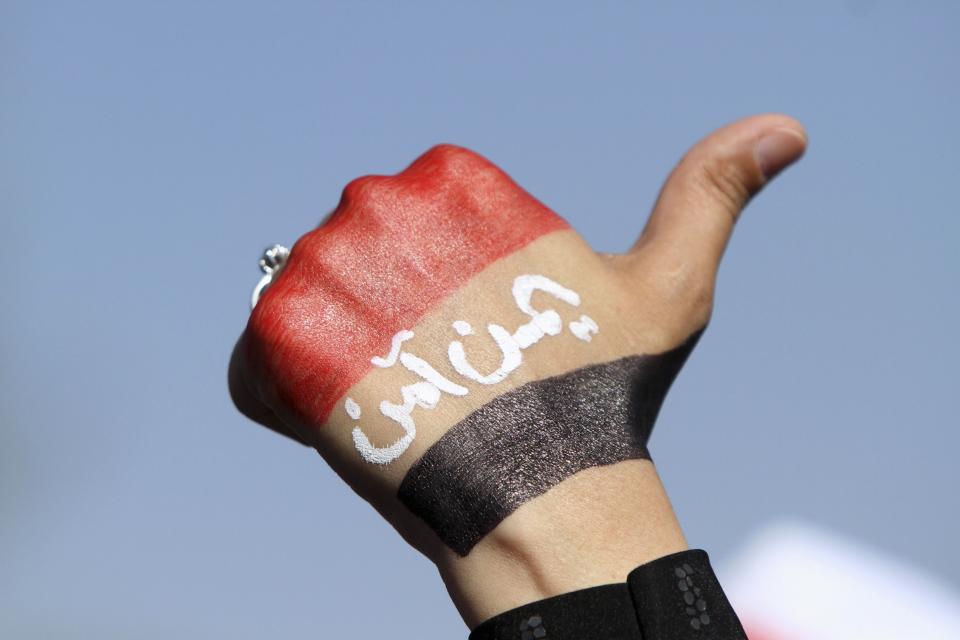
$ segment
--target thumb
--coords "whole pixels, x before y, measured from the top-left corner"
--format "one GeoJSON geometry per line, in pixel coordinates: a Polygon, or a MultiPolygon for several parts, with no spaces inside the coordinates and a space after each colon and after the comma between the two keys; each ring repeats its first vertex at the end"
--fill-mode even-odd
{"type": "Polygon", "coordinates": [[[667,273],[701,295],[711,298],[717,270],[734,225],[750,198],[783,169],[798,159],[806,149],[807,139],[803,127],[797,120],[781,115],[769,114],[746,118],[717,130],[696,144],[674,169],[664,186],[643,233],[630,251],[627,263],[633,268],[667,273]]]}

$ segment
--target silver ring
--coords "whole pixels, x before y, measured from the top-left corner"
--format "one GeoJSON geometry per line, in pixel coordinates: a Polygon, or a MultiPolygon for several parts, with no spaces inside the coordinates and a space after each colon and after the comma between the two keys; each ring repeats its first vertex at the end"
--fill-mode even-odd
{"type": "Polygon", "coordinates": [[[291,251],[283,245],[276,244],[265,250],[259,261],[259,266],[264,275],[261,278],[253,290],[251,297],[251,310],[255,307],[261,295],[272,282],[274,277],[279,274],[285,265],[291,251]]]}

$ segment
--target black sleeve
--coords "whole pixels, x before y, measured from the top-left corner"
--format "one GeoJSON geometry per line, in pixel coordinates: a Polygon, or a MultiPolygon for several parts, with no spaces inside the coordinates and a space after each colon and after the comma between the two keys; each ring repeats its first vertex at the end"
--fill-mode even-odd
{"type": "Polygon", "coordinates": [[[747,640],[743,629],[715,576],[706,553],[701,550],[689,550],[660,558],[636,568],[628,576],[626,583],[597,586],[553,597],[516,608],[498,615],[480,624],[469,636],[470,640],[747,640]]]}

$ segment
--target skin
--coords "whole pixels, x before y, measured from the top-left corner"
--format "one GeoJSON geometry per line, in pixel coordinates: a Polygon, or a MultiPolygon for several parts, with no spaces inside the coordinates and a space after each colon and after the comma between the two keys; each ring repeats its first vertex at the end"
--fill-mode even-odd
{"type": "MultiPolygon", "coordinates": [[[[452,598],[470,628],[495,614],[532,601],[586,587],[620,581],[637,565],[688,547],[653,463],[647,460],[630,460],[579,472],[514,511],[462,558],[443,545],[432,531],[397,502],[396,491],[409,467],[449,428],[489,400],[524,383],[626,355],[656,353],[670,349],[707,324],[713,305],[717,269],[735,224],[750,198],[806,149],[806,133],[797,121],[782,115],[760,115],[731,124],[704,138],[685,155],[665,184],[644,229],[630,251],[621,255],[597,254],[570,228],[555,228],[487,266],[409,326],[416,336],[403,346],[470,391],[465,397],[443,396],[434,410],[414,410],[418,434],[407,451],[389,465],[372,465],[359,457],[350,435],[355,422],[343,411],[343,398],[353,397],[363,409],[362,428],[376,446],[385,446],[397,438],[398,429],[375,410],[382,399],[398,400],[398,389],[411,382],[411,373],[400,366],[371,370],[350,385],[325,414],[309,403],[310,393],[298,394],[302,372],[283,358],[269,358],[282,345],[297,344],[300,351],[313,348],[302,337],[305,325],[285,321],[303,308],[283,284],[265,294],[231,358],[230,387],[236,406],[254,421],[317,449],[327,462],[413,545],[436,564],[452,598]],[[469,320],[478,335],[463,339],[472,362],[482,372],[495,369],[500,356],[483,327],[494,321],[512,330],[525,320],[510,295],[511,279],[522,273],[541,273],[578,292],[583,302],[576,311],[548,298],[535,298],[536,305],[555,307],[566,323],[587,312],[602,329],[590,342],[577,341],[568,333],[547,337],[524,352],[523,365],[497,385],[477,385],[457,376],[445,354],[448,343],[459,338],[449,329],[454,320],[469,320]]],[[[279,277],[309,279],[311,271],[300,269],[295,276],[283,272],[279,277]]],[[[383,356],[387,349],[363,357],[383,356]]]]}

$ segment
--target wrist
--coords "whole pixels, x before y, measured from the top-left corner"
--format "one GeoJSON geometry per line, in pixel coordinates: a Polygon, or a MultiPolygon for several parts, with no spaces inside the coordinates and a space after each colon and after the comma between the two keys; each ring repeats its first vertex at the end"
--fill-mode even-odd
{"type": "Polygon", "coordinates": [[[434,559],[460,613],[471,628],[492,616],[527,603],[593,586],[625,581],[628,573],[637,566],[668,554],[684,550],[688,547],[653,464],[646,460],[633,460],[587,470],[577,474],[514,512],[489,534],[464,558],[444,549],[434,559]]]}

